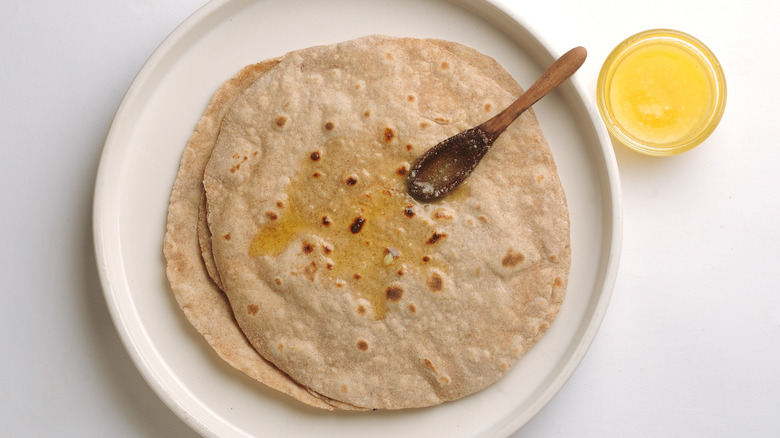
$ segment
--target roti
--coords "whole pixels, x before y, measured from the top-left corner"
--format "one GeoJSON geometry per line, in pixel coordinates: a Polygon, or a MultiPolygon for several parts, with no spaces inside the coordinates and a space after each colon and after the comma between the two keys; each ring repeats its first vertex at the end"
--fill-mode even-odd
{"type": "MultiPolygon", "coordinates": [[[[466,183],[443,201],[423,205],[407,195],[404,175],[417,157],[439,141],[480,123],[511,103],[521,90],[509,75],[489,57],[451,42],[372,36],[346,42],[290,52],[237,96],[222,120],[214,149],[203,174],[207,221],[214,266],[236,320],[230,328],[242,332],[257,352],[291,382],[327,400],[365,409],[424,407],[463,397],[490,385],[506,373],[552,323],[563,301],[570,262],[569,218],[566,202],[551,152],[532,111],[526,112],[501,136],[466,183]]],[[[198,192],[195,209],[186,214],[197,222],[198,192]]],[[[200,252],[196,231],[189,241],[200,252]]]]}
{"type": "Polygon", "coordinates": [[[241,92],[278,63],[278,58],[245,67],[235,76],[223,84],[213,96],[206,109],[184,151],[169,203],[167,226],[164,243],[164,254],[167,261],[166,272],[177,302],[190,322],[222,359],[237,369],[269,387],[287,394],[309,405],[323,409],[352,408],[346,404],[331,400],[316,394],[294,381],[257,353],[235,322],[229,303],[215,281],[210,278],[210,273],[219,278],[207,247],[203,247],[203,258],[200,243],[206,243],[206,239],[199,241],[198,232],[203,230],[199,225],[199,207],[203,200],[203,172],[214,147],[224,115],[241,92]]]}

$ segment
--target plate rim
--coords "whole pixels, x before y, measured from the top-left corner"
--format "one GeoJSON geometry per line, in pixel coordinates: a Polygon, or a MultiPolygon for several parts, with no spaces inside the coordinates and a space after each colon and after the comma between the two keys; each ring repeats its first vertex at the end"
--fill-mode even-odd
{"type": "MultiPolygon", "coordinates": [[[[151,74],[174,48],[196,27],[221,8],[236,1],[248,1],[260,3],[266,0],[210,0],[191,14],[171,31],[143,64],[123,96],[111,122],[100,156],[92,204],[93,244],[100,283],[112,321],[124,346],[135,366],[151,389],[169,409],[199,434],[206,436],[219,436],[218,431],[192,413],[163,384],[164,377],[150,366],[120,307],[120,297],[116,295],[115,281],[119,280],[110,267],[111,255],[117,253],[124,271],[119,244],[106,238],[112,228],[111,214],[117,216],[115,209],[106,208],[113,201],[106,197],[109,164],[112,154],[116,152],[121,122],[151,74]]],[[[574,91],[567,94],[566,99],[575,98],[587,115],[588,123],[600,146],[600,159],[606,178],[608,193],[603,193],[604,202],[609,201],[611,211],[603,217],[610,222],[609,227],[601,225],[606,235],[602,237],[608,256],[598,277],[601,286],[596,305],[577,346],[553,381],[523,413],[497,431],[499,436],[507,436],[517,431],[541,411],[560,391],[573,374],[592,344],[605,316],[615,285],[622,246],[623,221],[621,188],[616,158],[610,138],[593,102],[585,98],[588,94],[579,76],[575,75],[569,80],[574,91]]],[[[550,62],[555,58],[549,44],[514,10],[496,0],[442,0],[465,8],[471,13],[486,18],[480,11],[488,7],[490,13],[502,15],[514,22],[531,37],[541,53],[529,53],[538,63],[540,55],[550,62]]],[[[148,334],[142,324],[138,324],[143,336],[148,339],[148,334]]],[[[118,221],[114,221],[112,226],[119,228],[118,221]]],[[[234,432],[240,429],[230,427],[234,432]]],[[[603,192],[606,187],[599,185],[603,192]]]]}

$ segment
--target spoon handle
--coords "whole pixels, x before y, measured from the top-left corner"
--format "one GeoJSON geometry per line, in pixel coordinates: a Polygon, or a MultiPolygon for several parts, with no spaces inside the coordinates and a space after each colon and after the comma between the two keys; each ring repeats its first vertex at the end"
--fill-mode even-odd
{"type": "Polygon", "coordinates": [[[584,47],[577,47],[567,52],[554,62],[535,83],[524,92],[516,101],[492,118],[481,124],[479,128],[492,138],[498,137],[514,120],[535,103],[575,73],[584,62],[588,54],[584,47]]]}

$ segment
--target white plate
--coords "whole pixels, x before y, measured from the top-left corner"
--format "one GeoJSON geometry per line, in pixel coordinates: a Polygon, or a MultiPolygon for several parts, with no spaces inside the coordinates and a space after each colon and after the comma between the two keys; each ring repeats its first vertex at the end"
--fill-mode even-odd
{"type": "Polygon", "coordinates": [[[368,433],[374,438],[405,436],[507,436],[527,422],[548,403],[574,371],[594,337],[606,309],[615,279],[620,244],[621,222],[617,169],[608,136],[590,99],[576,77],[536,105],[535,110],[555,156],[570,206],[573,256],[568,292],[559,316],[543,339],[499,382],[473,396],[432,408],[394,412],[329,413],[309,408],[260,385],[223,363],[189,324],[177,306],[165,278],[162,245],[168,200],[182,150],[213,91],[244,65],[308,46],[337,42],[373,33],[449,39],[471,46],[497,59],[527,88],[555,58],[529,27],[491,3],[483,0],[398,0],[393,2],[373,0],[217,0],[205,5],[171,34],[144,65],[118,109],[101,158],[94,204],[94,234],[99,272],[112,318],[135,364],[160,398],[179,416],[201,434],[212,436],[356,436],[368,433]]]}

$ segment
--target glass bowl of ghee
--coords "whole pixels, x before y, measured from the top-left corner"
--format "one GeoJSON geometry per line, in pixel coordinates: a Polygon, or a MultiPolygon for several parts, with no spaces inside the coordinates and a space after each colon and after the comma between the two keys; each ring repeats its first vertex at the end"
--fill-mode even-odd
{"type": "Polygon", "coordinates": [[[606,59],[600,72],[597,83],[597,104],[602,117],[613,137],[630,148],[647,155],[660,156],[674,155],[692,149],[706,139],[714,130],[723,115],[726,99],[726,84],[722,68],[713,53],[699,40],[682,32],[666,29],[654,29],[633,35],[617,46],[606,59]]]}

